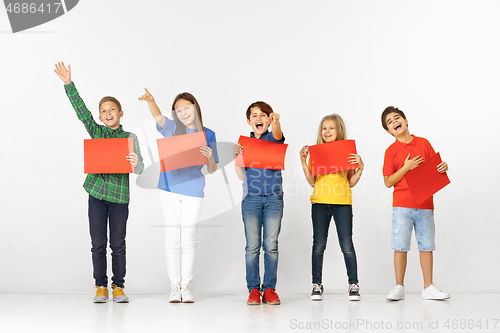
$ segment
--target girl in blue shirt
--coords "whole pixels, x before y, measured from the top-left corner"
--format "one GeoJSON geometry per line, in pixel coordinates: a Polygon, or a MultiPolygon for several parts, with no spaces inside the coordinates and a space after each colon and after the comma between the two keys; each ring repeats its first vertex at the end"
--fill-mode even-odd
{"type": "MultiPolygon", "coordinates": [[[[165,223],[165,254],[167,269],[171,285],[171,290],[168,302],[175,303],[191,303],[195,301],[190,289],[190,283],[192,279],[196,252],[196,232],[204,195],[205,179],[201,171],[203,164],[169,171],[161,172],[158,186],[160,190],[160,201],[165,223]]],[[[147,102],[152,115],[156,121],[158,132],[167,137],[205,131],[208,145],[200,147],[200,151],[208,160],[207,171],[211,174],[217,170],[218,157],[216,143],[215,132],[203,126],[201,108],[193,95],[187,92],[177,95],[172,105],[172,119],[163,116],[152,95],[145,89],[146,93],[138,99],[147,102]]]]}

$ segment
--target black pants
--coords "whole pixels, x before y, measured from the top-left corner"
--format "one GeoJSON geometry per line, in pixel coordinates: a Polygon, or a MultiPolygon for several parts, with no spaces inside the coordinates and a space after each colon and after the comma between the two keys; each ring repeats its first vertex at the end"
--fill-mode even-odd
{"type": "Polygon", "coordinates": [[[108,239],[107,234],[109,220],[110,247],[112,251],[112,270],[113,272],[112,283],[119,287],[124,288],[124,279],[126,272],[126,246],[125,242],[126,232],[126,226],[129,212],[128,208],[128,204],[119,204],[103,200],[99,200],[89,195],[89,209],[88,213],[92,248],[93,274],[96,286],[102,286],[107,287],[108,283],[107,270],[107,261],[106,254],[108,239]]]}

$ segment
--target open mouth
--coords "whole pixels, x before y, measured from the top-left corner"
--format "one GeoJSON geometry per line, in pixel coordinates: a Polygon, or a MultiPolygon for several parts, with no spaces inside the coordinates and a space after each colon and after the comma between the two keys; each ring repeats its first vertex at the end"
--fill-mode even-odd
{"type": "Polygon", "coordinates": [[[182,118],[183,121],[184,119],[184,121],[188,119],[190,116],[188,115],[182,118]]]}
{"type": "Polygon", "coordinates": [[[255,123],[256,128],[258,129],[262,129],[263,127],[263,123],[262,122],[259,122],[255,123]]]}
{"type": "Polygon", "coordinates": [[[401,124],[397,124],[394,128],[396,130],[397,130],[403,126],[401,124]]]}
{"type": "Polygon", "coordinates": [[[106,121],[110,121],[114,119],[114,117],[108,117],[107,116],[106,121]]]}

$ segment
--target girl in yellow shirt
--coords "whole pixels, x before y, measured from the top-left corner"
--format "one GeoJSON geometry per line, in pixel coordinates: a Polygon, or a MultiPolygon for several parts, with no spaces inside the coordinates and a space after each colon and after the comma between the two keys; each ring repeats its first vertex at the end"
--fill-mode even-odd
{"type": "MultiPolygon", "coordinates": [[[[359,164],[359,169],[314,176],[311,171],[311,162],[307,163],[309,151],[307,144],[300,151],[301,162],[306,179],[314,189],[311,197],[312,209],[313,238],[312,259],[312,280],[313,286],[311,294],[311,300],[322,300],[324,289],[322,283],[323,254],[326,248],[329,227],[332,216],[335,222],[339,242],[346,266],[349,283],[349,300],[356,301],[360,300],[357,272],[357,264],[356,255],[352,239],[352,195],[351,188],[355,186],[359,180],[363,171],[364,165],[360,156],[356,154],[351,154],[348,161],[352,164],[359,164]]],[[[318,129],[317,144],[321,144],[346,139],[346,130],[342,118],[336,114],[324,116],[318,129]]]]}

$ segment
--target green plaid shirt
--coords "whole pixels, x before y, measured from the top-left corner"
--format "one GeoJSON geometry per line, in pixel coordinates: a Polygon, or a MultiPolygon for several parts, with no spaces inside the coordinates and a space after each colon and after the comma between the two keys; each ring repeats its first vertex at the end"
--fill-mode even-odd
{"type": "MultiPolygon", "coordinates": [[[[83,122],[87,131],[92,139],[105,138],[133,138],[134,142],[134,150],[138,157],[138,165],[134,169],[134,173],[141,174],[144,168],[143,159],[141,155],[138,140],[135,134],[123,130],[121,125],[116,129],[110,129],[105,126],[97,124],[81,98],[73,82],[64,86],[67,95],[70,100],[73,107],[77,114],[79,120],[83,122]]],[[[104,200],[115,203],[129,203],[129,174],[123,174],[88,174],[83,185],[84,189],[92,196],[100,200],[104,200]]]]}

